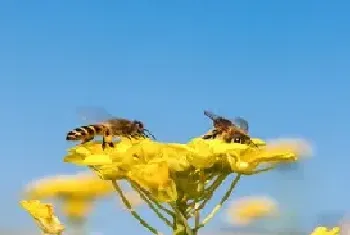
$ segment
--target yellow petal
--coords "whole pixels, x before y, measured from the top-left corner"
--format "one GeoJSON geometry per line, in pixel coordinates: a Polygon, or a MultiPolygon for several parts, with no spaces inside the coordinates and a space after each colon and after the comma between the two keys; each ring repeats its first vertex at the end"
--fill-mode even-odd
{"type": "Polygon", "coordinates": [[[78,165],[80,165],[85,166],[84,159],[85,161],[85,156],[80,154],[70,154],[65,157],[64,158],[64,162],[71,163],[78,165]]]}
{"type": "Polygon", "coordinates": [[[189,154],[190,160],[190,164],[194,166],[199,169],[212,167],[215,163],[226,164],[225,156],[229,153],[232,154],[237,155],[246,150],[248,147],[247,145],[234,143],[225,143],[221,140],[217,139],[211,140],[204,140],[200,138],[194,138],[186,145],[191,148],[190,155],[189,154]]]}
{"type": "Polygon", "coordinates": [[[266,146],[266,142],[264,140],[257,138],[251,138],[252,143],[255,145],[260,147],[261,146],[266,146]]]}
{"type": "Polygon", "coordinates": [[[177,200],[177,194],[176,185],[174,181],[169,181],[168,184],[158,188],[151,188],[147,190],[152,194],[153,198],[154,197],[160,202],[173,202],[177,200]]]}
{"type": "Polygon", "coordinates": [[[40,201],[36,200],[32,200],[26,201],[28,200],[22,200],[20,203],[22,207],[30,213],[34,218],[39,219],[39,218],[50,219],[53,215],[53,208],[52,204],[42,203],[40,201]]]}
{"type": "Polygon", "coordinates": [[[169,173],[169,169],[166,162],[152,162],[145,165],[137,165],[128,173],[128,177],[133,181],[140,185],[143,188],[151,193],[155,197],[160,201],[171,201],[176,200],[177,195],[175,182],[170,178],[169,173]]]}
{"type": "Polygon", "coordinates": [[[257,219],[269,216],[276,215],[277,209],[277,204],[271,199],[267,197],[262,197],[256,196],[254,197],[244,197],[232,203],[229,208],[228,213],[230,219],[229,221],[236,224],[247,224],[257,219]]]}
{"type": "Polygon", "coordinates": [[[333,233],[333,231],[328,229],[329,228],[323,227],[319,227],[315,228],[313,232],[312,231],[311,235],[337,235],[339,234],[339,230],[338,233],[336,228],[336,230],[333,230],[337,233],[333,233]]]}
{"type": "Polygon", "coordinates": [[[340,233],[340,227],[335,227],[331,229],[330,232],[331,235],[339,235],[340,233]]]}
{"type": "Polygon", "coordinates": [[[65,229],[64,225],[62,224],[56,216],[52,216],[54,217],[49,221],[49,220],[42,219],[36,220],[36,223],[41,230],[42,230],[44,234],[62,234],[62,233],[65,229]]]}
{"type": "Polygon", "coordinates": [[[313,154],[313,150],[311,145],[308,141],[301,139],[292,139],[280,138],[282,139],[278,139],[270,140],[265,148],[269,151],[278,152],[291,152],[299,156],[310,156],[313,154]]]}
{"type": "Polygon", "coordinates": [[[52,204],[44,203],[39,202],[41,201],[35,200],[30,200],[28,201],[24,200],[20,202],[20,204],[33,218],[38,226],[44,233],[53,234],[57,234],[61,233],[64,229],[64,227],[59,220],[54,214],[54,212],[52,204]]]}
{"type": "Polygon", "coordinates": [[[157,188],[161,187],[165,185],[169,182],[170,178],[169,177],[169,169],[166,163],[167,162],[151,162],[148,164],[135,166],[128,174],[129,177],[133,180],[150,188],[157,188]]]}
{"type": "Polygon", "coordinates": [[[100,179],[95,175],[90,173],[82,173],[84,174],[68,175],[59,175],[51,177],[47,177],[40,180],[35,181],[27,186],[26,195],[27,197],[37,199],[45,198],[58,197],[64,196],[64,198],[71,197],[77,197],[94,198],[112,193],[114,190],[110,183],[100,179]]]}
{"type": "Polygon", "coordinates": [[[169,170],[176,171],[182,171],[187,170],[190,166],[190,164],[187,158],[188,153],[188,149],[185,145],[181,145],[181,146],[173,144],[167,144],[169,145],[164,145],[160,147],[158,157],[154,157],[151,161],[153,163],[159,162],[161,165],[161,162],[166,162],[168,166],[169,170]]]}
{"type": "Polygon", "coordinates": [[[99,166],[107,164],[112,164],[112,162],[111,158],[107,155],[89,155],[91,156],[87,156],[84,160],[84,164],[88,166],[99,166]]]}
{"type": "Polygon", "coordinates": [[[69,198],[69,199],[63,202],[62,204],[62,208],[65,215],[70,218],[84,218],[89,212],[91,208],[91,204],[92,202],[86,199],[78,198],[69,198]]]}
{"type": "Polygon", "coordinates": [[[90,155],[91,153],[88,149],[84,147],[79,146],[75,148],[75,152],[78,154],[85,155],[90,155]]]}
{"type": "Polygon", "coordinates": [[[122,179],[126,177],[127,172],[122,170],[119,166],[118,164],[107,164],[105,165],[93,167],[93,169],[101,179],[106,180],[118,180],[122,179]]]}

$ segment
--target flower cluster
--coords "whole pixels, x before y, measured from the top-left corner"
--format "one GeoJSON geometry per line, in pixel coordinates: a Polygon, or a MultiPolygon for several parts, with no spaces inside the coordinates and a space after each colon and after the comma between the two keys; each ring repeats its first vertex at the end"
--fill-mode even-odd
{"type": "Polygon", "coordinates": [[[211,140],[204,140],[200,138],[193,139],[186,144],[172,143],[164,143],[153,141],[149,139],[131,139],[124,138],[112,148],[102,149],[99,141],[87,143],[71,148],[63,161],[81,165],[86,165],[99,175],[101,179],[110,180],[118,180],[125,179],[137,185],[151,193],[159,202],[173,202],[177,200],[179,192],[188,199],[195,199],[199,197],[197,187],[199,179],[205,184],[211,180],[216,176],[234,173],[245,175],[249,175],[257,173],[264,169],[259,168],[261,165],[268,164],[268,169],[281,162],[292,161],[296,161],[299,154],[303,153],[303,149],[301,145],[291,141],[277,145],[271,146],[265,144],[265,142],[259,139],[253,139],[253,144],[249,145],[236,143],[225,143],[221,140],[217,139],[211,140]]]}
{"type": "MultiPolygon", "coordinates": [[[[70,149],[63,161],[90,168],[95,174],[80,174],[72,176],[58,176],[37,181],[29,186],[26,192],[26,198],[35,200],[51,198],[60,199],[63,203],[63,210],[70,221],[82,221],[89,211],[93,200],[116,191],[125,207],[144,227],[154,234],[160,233],[140,216],[133,208],[145,203],[173,230],[173,234],[183,234],[196,235],[201,228],[219,211],[225,201],[227,201],[242,175],[252,175],[275,168],[280,163],[293,162],[298,160],[301,155],[307,153],[305,142],[292,140],[267,145],[262,139],[253,139],[250,144],[226,143],[220,139],[206,140],[199,138],[195,138],[185,144],[175,143],[164,143],[146,139],[135,139],[121,138],[121,140],[112,147],[103,149],[101,142],[95,141],[81,144],[70,149]],[[220,201],[202,221],[199,220],[199,211],[203,209],[221,184],[231,173],[236,175],[226,192],[220,201]],[[134,191],[125,194],[118,184],[121,179],[128,182],[134,191]],[[194,218],[195,223],[193,229],[188,222],[190,218],[194,218]]],[[[272,205],[268,209],[265,201],[263,206],[257,203],[245,209],[237,207],[239,217],[246,221],[267,215],[271,211],[272,205]]],[[[40,216],[32,214],[42,228],[57,229],[53,232],[63,232],[53,226],[45,226],[56,217],[40,216]]],[[[38,200],[32,205],[41,204],[38,200]]]]}
{"type": "Polygon", "coordinates": [[[340,235],[340,229],[339,227],[335,227],[331,229],[329,229],[325,227],[318,227],[309,235],[340,235]]]}
{"type": "Polygon", "coordinates": [[[81,220],[87,215],[91,208],[92,202],[96,199],[107,195],[113,192],[114,190],[111,184],[102,180],[95,175],[87,172],[71,175],[58,175],[51,177],[47,177],[33,182],[28,185],[24,197],[27,199],[34,199],[38,200],[45,199],[57,199],[61,201],[64,214],[70,219],[81,220]]]}
{"type": "Polygon", "coordinates": [[[277,215],[278,210],[277,203],[273,200],[271,198],[265,197],[253,196],[248,197],[244,197],[232,202],[228,210],[229,222],[235,225],[247,225],[258,219],[267,217],[277,215]]]}
{"type": "Polygon", "coordinates": [[[20,204],[33,218],[38,226],[44,234],[50,234],[59,235],[63,232],[65,228],[54,214],[54,210],[52,204],[44,203],[41,202],[37,200],[30,200],[28,201],[24,200],[20,202],[20,204]]]}

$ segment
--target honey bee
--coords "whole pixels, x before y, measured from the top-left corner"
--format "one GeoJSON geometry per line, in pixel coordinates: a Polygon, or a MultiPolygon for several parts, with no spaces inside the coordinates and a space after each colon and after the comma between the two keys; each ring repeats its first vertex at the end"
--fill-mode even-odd
{"type": "Polygon", "coordinates": [[[249,129],[249,122],[241,117],[237,117],[232,121],[226,118],[217,115],[209,111],[204,111],[204,115],[210,118],[213,122],[213,129],[206,134],[201,138],[206,139],[214,139],[219,137],[223,139],[227,143],[235,142],[236,143],[248,144],[252,143],[251,139],[248,133],[249,129]]]}
{"type": "Polygon", "coordinates": [[[71,141],[82,141],[81,144],[87,143],[92,140],[97,136],[102,136],[102,147],[104,150],[107,146],[110,147],[114,147],[113,138],[116,137],[139,138],[155,138],[149,130],[144,128],[143,122],[136,120],[132,120],[121,118],[114,117],[108,114],[104,109],[99,108],[97,109],[90,108],[86,109],[78,109],[80,115],[83,115],[84,119],[92,119],[91,111],[95,114],[105,117],[103,118],[94,118],[94,120],[99,119],[103,119],[100,121],[94,121],[96,124],[84,125],[69,131],[66,136],[66,140],[71,141]]]}

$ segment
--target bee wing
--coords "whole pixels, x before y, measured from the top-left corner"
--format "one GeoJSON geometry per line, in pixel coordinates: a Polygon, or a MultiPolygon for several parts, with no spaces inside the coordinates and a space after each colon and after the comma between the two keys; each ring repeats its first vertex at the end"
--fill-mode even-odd
{"type": "Polygon", "coordinates": [[[97,123],[102,122],[116,118],[106,111],[104,108],[100,107],[91,107],[87,106],[85,107],[81,106],[76,109],[79,119],[86,123],[97,123]]]}
{"type": "Polygon", "coordinates": [[[214,120],[224,119],[224,118],[213,113],[209,111],[206,111],[205,109],[204,114],[204,115],[210,118],[211,120],[216,121],[214,120]]]}
{"type": "Polygon", "coordinates": [[[249,124],[247,120],[241,117],[236,117],[233,121],[233,122],[236,126],[244,131],[244,132],[248,133],[249,129],[249,124]]]}

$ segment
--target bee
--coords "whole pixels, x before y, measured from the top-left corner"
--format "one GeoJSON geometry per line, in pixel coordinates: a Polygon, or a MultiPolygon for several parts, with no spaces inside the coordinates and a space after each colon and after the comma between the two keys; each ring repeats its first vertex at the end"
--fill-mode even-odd
{"type": "Polygon", "coordinates": [[[215,127],[202,137],[204,139],[214,139],[219,137],[223,139],[227,143],[235,142],[236,143],[248,144],[252,143],[251,139],[248,133],[249,129],[249,122],[241,117],[237,117],[232,121],[226,118],[217,115],[209,111],[204,111],[204,115],[210,118],[213,122],[213,127],[215,127]]]}
{"type": "Polygon", "coordinates": [[[121,118],[114,117],[110,115],[103,109],[97,109],[90,108],[86,109],[78,109],[79,113],[84,116],[84,119],[91,118],[91,120],[93,115],[88,111],[93,111],[93,114],[97,114],[105,118],[94,118],[94,120],[101,119],[101,121],[95,121],[95,124],[85,125],[79,127],[69,131],[66,136],[66,140],[71,141],[78,141],[80,140],[82,144],[86,143],[92,140],[97,136],[102,136],[102,147],[104,150],[107,146],[110,147],[114,147],[113,138],[116,137],[139,138],[155,138],[149,130],[144,128],[143,122],[136,120],[132,120],[121,118]],[[87,115],[83,114],[87,112],[87,115]]]}

